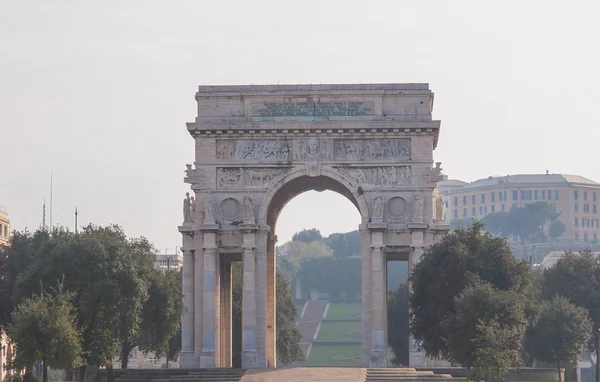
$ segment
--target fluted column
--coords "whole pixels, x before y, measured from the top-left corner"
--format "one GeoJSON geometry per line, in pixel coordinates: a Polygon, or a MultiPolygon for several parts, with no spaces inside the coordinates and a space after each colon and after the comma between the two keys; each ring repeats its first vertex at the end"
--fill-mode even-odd
{"type": "Polygon", "coordinates": [[[371,347],[370,352],[369,367],[387,367],[387,355],[386,320],[386,301],[387,295],[386,291],[385,258],[383,238],[383,231],[371,231],[371,262],[372,266],[371,279],[371,347]]]}
{"type": "Polygon", "coordinates": [[[217,367],[217,340],[216,336],[217,326],[217,310],[216,306],[217,300],[216,292],[217,284],[217,274],[216,237],[216,233],[212,232],[204,232],[203,248],[204,252],[203,259],[203,290],[202,313],[202,349],[200,355],[200,367],[217,367]]]}
{"type": "Polygon", "coordinates": [[[185,309],[182,319],[182,347],[180,357],[180,364],[182,368],[189,368],[194,367],[194,286],[194,262],[192,249],[183,249],[183,254],[182,289],[185,309]]]}
{"type": "Polygon", "coordinates": [[[256,339],[257,331],[257,318],[256,273],[256,257],[255,253],[256,247],[256,230],[249,227],[243,230],[243,284],[242,307],[242,368],[254,368],[258,367],[258,356],[256,339]]]}

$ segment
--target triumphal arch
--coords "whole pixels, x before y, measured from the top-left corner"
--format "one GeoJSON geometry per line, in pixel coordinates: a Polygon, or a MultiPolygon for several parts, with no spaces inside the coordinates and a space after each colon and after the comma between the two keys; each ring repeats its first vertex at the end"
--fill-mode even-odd
{"type": "Polygon", "coordinates": [[[387,366],[386,265],[387,260],[405,260],[412,266],[417,262],[425,247],[439,240],[450,229],[443,219],[443,201],[436,191],[436,183],[443,177],[439,163],[434,164],[432,154],[438,142],[440,121],[432,120],[433,93],[426,84],[356,84],[346,85],[200,86],[196,96],[199,115],[186,127],[195,141],[195,162],[187,166],[185,180],[192,188],[183,203],[184,220],[179,229],[183,236],[183,292],[186,309],[182,321],[181,367],[231,367],[231,265],[233,261],[243,261],[242,342],[242,368],[276,367],[276,282],[275,225],[281,209],[292,197],[309,190],[332,190],[348,198],[360,212],[362,241],[362,358],[364,366],[383,367],[387,366]]]}

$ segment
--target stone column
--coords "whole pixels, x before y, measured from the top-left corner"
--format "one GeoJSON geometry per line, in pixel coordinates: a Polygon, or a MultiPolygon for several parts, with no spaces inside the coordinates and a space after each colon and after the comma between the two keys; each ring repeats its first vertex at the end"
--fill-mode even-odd
{"type": "Polygon", "coordinates": [[[203,261],[203,292],[202,315],[202,349],[200,355],[200,367],[207,368],[212,368],[217,367],[217,340],[216,336],[217,322],[217,298],[216,294],[217,282],[217,275],[216,236],[216,232],[204,232],[203,248],[204,252],[203,261]]]}
{"type": "Polygon", "coordinates": [[[183,368],[190,368],[194,367],[194,340],[195,336],[194,323],[194,264],[193,253],[191,249],[183,249],[183,255],[182,288],[185,310],[182,319],[182,347],[180,357],[180,366],[183,368]]]}
{"type": "Polygon", "coordinates": [[[220,349],[220,360],[219,367],[232,367],[232,280],[231,276],[232,272],[232,264],[231,259],[221,255],[220,263],[221,267],[220,278],[220,310],[219,314],[220,328],[220,341],[219,345],[220,349]]]}
{"type": "Polygon", "coordinates": [[[265,229],[261,229],[257,232],[256,253],[255,251],[256,261],[256,271],[255,275],[256,297],[256,347],[258,355],[257,368],[266,368],[267,366],[267,288],[267,237],[270,230],[268,227],[265,229]]]}
{"type": "Polygon", "coordinates": [[[267,246],[266,273],[267,271],[267,301],[266,305],[267,311],[266,344],[267,367],[273,368],[277,367],[276,347],[276,266],[275,245],[277,241],[276,235],[269,235],[267,246]]]}
{"type": "Polygon", "coordinates": [[[256,258],[255,254],[256,246],[256,227],[244,227],[243,232],[243,284],[242,307],[242,368],[246,369],[258,367],[258,355],[256,339],[257,333],[257,311],[256,268],[256,258]]]}
{"type": "Polygon", "coordinates": [[[385,268],[385,256],[382,230],[371,230],[372,265],[371,282],[371,345],[370,352],[369,367],[382,368],[387,367],[387,340],[385,337],[386,330],[385,326],[386,322],[386,313],[385,308],[387,295],[386,291],[385,268]]]}
{"type": "Polygon", "coordinates": [[[202,316],[203,312],[202,308],[203,294],[203,279],[204,267],[202,234],[201,232],[197,232],[194,237],[194,245],[195,249],[194,258],[194,309],[195,333],[194,346],[195,356],[194,367],[198,367],[200,364],[200,356],[202,349],[202,316]]]}
{"type": "MultiPolygon", "coordinates": [[[[424,243],[424,233],[427,225],[423,223],[412,223],[408,225],[411,230],[411,244],[412,250],[409,254],[408,265],[409,274],[411,273],[415,266],[420,260],[423,253],[424,243]]],[[[411,334],[409,337],[409,367],[427,367],[427,361],[424,352],[420,350],[420,348],[411,334]]],[[[413,288],[409,282],[408,288],[413,288]]]]}
{"type": "Polygon", "coordinates": [[[371,251],[371,233],[364,224],[359,227],[361,234],[361,246],[362,250],[361,267],[361,291],[362,295],[361,302],[362,334],[361,352],[362,356],[362,366],[368,367],[369,365],[371,342],[370,318],[371,314],[370,302],[371,300],[371,274],[372,270],[371,251]]]}

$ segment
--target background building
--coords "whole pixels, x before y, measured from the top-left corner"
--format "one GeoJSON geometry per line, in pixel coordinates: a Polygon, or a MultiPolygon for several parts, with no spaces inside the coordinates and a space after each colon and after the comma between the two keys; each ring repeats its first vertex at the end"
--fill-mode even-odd
{"type": "MultiPolygon", "coordinates": [[[[0,381],[3,381],[8,371],[6,366],[9,360],[12,356],[13,351],[13,347],[8,340],[8,337],[0,330],[0,381]]],[[[9,245],[10,229],[10,220],[6,209],[4,206],[0,206],[0,245],[9,245]]]]}
{"type": "Polygon", "coordinates": [[[514,207],[520,207],[533,202],[546,202],[551,204],[560,215],[558,219],[567,227],[561,239],[577,242],[598,242],[600,235],[600,212],[598,206],[600,202],[600,184],[584,177],[575,175],[549,174],[528,174],[493,177],[478,180],[459,187],[446,188],[447,192],[445,198],[447,209],[447,221],[464,218],[472,218],[480,220],[488,214],[498,212],[508,211],[514,207]]]}
{"type": "Polygon", "coordinates": [[[157,254],[154,266],[155,269],[164,270],[164,271],[169,270],[181,270],[183,266],[183,256],[178,252],[176,253],[171,253],[157,254]]]}
{"type": "Polygon", "coordinates": [[[0,204],[0,245],[8,245],[10,236],[10,221],[9,216],[5,207],[0,204]]]}

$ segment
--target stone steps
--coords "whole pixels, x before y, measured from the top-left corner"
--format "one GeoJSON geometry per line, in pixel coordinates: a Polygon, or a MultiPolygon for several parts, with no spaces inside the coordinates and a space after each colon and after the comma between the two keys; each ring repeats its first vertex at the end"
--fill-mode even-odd
{"type": "Polygon", "coordinates": [[[465,378],[455,378],[448,374],[436,374],[432,371],[417,371],[413,368],[368,368],[366,375],[365,382],[402,381],[402,382],[409,381],[415,381],[426,382],[430,381],[443,382],[450,381],[465,380],[465,378]]]}
{"type": "Polygon", "coordinates": [[[220,382],[238,382],[246,371],[242,369],[216,368],[214,369],[168,369],[146,370],[133,369],[125,371],[120,371],[114,382],[203,382],[207,381],[220,382]]]}

